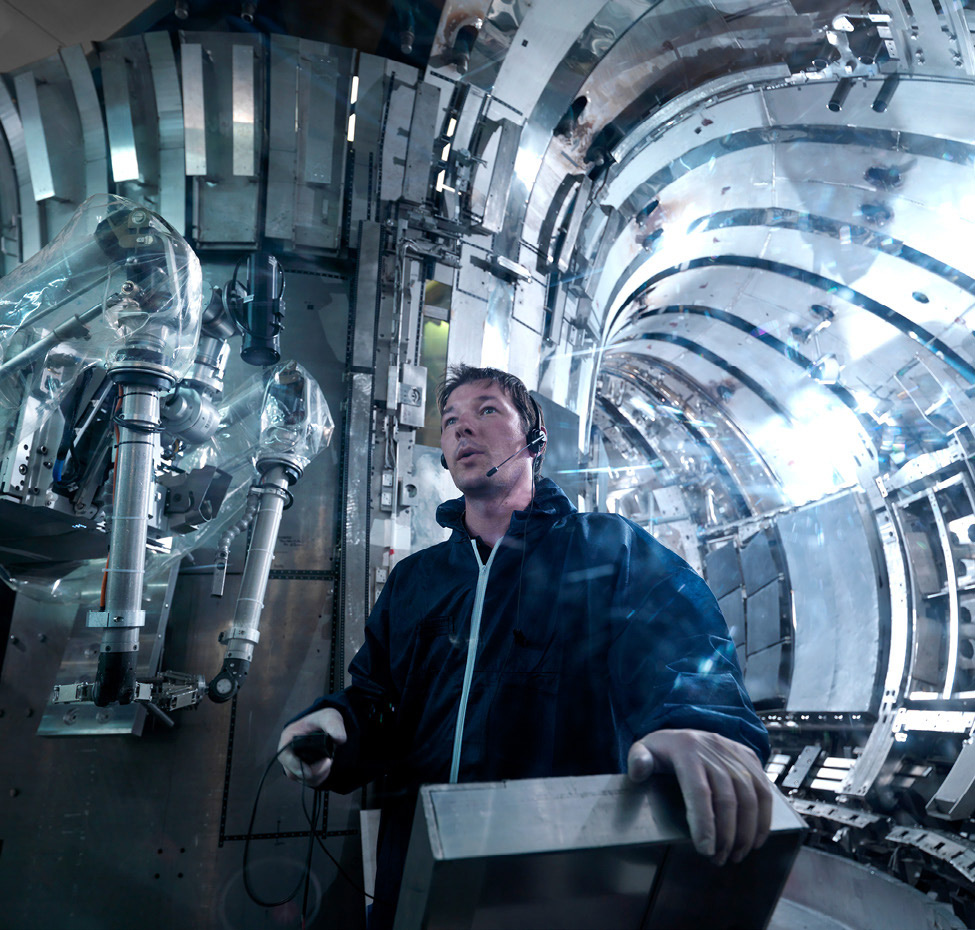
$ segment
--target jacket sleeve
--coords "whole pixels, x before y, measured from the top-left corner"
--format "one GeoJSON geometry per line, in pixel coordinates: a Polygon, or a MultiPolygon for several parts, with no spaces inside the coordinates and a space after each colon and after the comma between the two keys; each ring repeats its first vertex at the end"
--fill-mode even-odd
{"type": "Polygon", "coordinates": [[[626,521],[614,595],[610,611],[611,643],[609,651],[612,706],[617,726],[621,770],[625,770],[626,756],[632,742],[658,729],[689,728],[717,733],[752,747],[764,765],[769,755],[769,737],[746,692],[733,643],[717,602],[703,579],[684,562],[635,525],[626,521]]]}
{"type": "Polygon", "coordinates": [[[332,772],[322,788],[346,794],[374,780],[384,769],[393,750],[393,721],[398,703],[398,695],[390,671],[389,638],[389,613],[395,574],[394,569],[366,623],[364,641],[348,668],[353,682],[344,690],[323,696],[296,718],[327,707],[336,708],[342,715],[348,739],[345,744],[336,748],[332,772]]]}

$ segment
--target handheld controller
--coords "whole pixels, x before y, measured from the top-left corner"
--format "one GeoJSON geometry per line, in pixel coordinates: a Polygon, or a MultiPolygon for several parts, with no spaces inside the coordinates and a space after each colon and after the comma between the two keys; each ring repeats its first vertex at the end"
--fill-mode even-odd
{"type": "Polygon", "coordinates": [[[330,758],[334,756],[335,746],[332,737],[323,731],[297,736],[292,740],[290,748],[297,758],[307,764],[314,764],[325,758],[330,758]]]}

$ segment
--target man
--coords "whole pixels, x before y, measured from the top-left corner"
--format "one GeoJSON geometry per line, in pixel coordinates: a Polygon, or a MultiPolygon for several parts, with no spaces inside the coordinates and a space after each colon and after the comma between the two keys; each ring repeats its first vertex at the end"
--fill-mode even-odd
{"type": "Polygon", "coordinates": [[[579,514],[554,482],[538,477],[545,441],[541,412],[519,379],[495,369],[462,366],[449,370],[437,398],[442,416],[442,460],[464,497],[440,505],[437,520],[453,532],[447,541],[407,557],[393,570],[366,625],[364,644],[351,663],[352,686],[323,699],[282,731],[280,748],[298,735],[325,730],[337,744],[335,758],[308,766],[284,749],[280,758],[289,778],[349,792],[382,774],[385,778],[372,927],[391,927],[418,788],[423,783],[627,772],[635,782],[661,771],[677,774],[695,848],[718,863],[739,860],[764,842],[769,830],[772,793],[759,761],[768,755],[768,738],[743,688],[733,645],[713,595],[689,566],[636,525],[614,514],[579,514]]]}

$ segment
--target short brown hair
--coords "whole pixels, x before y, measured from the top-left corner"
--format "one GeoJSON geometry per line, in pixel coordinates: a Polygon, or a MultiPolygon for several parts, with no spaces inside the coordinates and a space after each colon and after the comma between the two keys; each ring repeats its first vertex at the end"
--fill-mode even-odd
{"type": "MultiPolygon", "coordinates": [[[[531,396],[526,386],[516,375],[491,367],[476,367],[462,364],[448,367],[438,388],[437,397],[438,410],[442,416],[450,394],[458,387],[470,383],[487,380],[497,384],[510,399],[518,412],[527,439],[528,433],[536,427],[544,430],[544,416],[540,406],[531,396]]],[[[544,455],[546,443],[542,443],[538,448],[533,460],[533,473],[538,475],[544,455]]]]}

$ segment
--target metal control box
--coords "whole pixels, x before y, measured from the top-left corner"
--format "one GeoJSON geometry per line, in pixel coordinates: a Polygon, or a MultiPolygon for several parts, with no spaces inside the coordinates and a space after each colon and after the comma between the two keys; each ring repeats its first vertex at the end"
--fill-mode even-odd
{"type": "Polygon", "coordinates": [[[503,927],[507,930],[635,930],[644,928],[729,930],[743,927],[759,930],[767,925],[798,852],[805,824],[776,790],[770,838],[740,864],[718,867],[694,852],[675,778],[660,775],[636,786],[623,774],[422,787],[420,792],[394,927],[398,930],[484,930],[503,927]]]}

